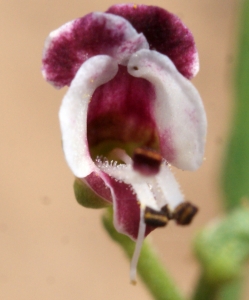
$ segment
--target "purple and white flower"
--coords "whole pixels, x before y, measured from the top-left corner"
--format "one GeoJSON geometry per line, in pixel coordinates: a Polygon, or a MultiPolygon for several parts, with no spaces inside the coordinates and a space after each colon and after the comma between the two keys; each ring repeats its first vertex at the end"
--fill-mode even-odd
{"type": "Polygon", "coordinates": [[[42,72],[45,79],[56,87],[70,86],[62,102],[59,114],[64,153],[69,167],[84,187],[96,195],[103,202],[114,204],[114,225],[118,231],[127,235],[137,242],[131,268],[131,280],[135,281],[137,260],[144,237],[157,226],[165,225],[172,218],[182,225],[188,224],[196,211],[195,207],[186,202],[170,169],[170,165],[185,170],[195,170],[201,165],[203,158],[207,123],[204,108],[198,92],[189,80],[198,72],[199,67],[198,56],[192,34],[176,16],[158,7],[141,5],[123,4],[111,6],[105,13],[95,12],[70,22],[50,33],[45,43],[42,72]]]}

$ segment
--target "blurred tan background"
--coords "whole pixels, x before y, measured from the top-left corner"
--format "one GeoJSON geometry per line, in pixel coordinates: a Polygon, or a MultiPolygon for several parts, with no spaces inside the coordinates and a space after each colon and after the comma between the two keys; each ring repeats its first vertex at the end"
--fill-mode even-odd
{"type": "MultiPolygon", "coordinates": [[[[140,280],[136,287],[129,285],[129,264],[120,248],[111,241],[101,226],[100,217],[103,211],[89,210],[80,207],[75,201],[72,188],[73,176],[65,163],[61,147],[57,113],[65,90],[57,91],[44,81],[40,73],[41,58],[43,43],[49,32],[68,21],[92,11],[103,11],[116,2],[111,0],[101,1],[94,0],[87,2],[76,0],[0,0],[0,52],[1,97],[0,102],[1,113],[0,122],[0,196],[0,299],[9,300],[69,300],[102,300],[151,299],[140,280]]],[[[192,226],[187,228],[178,228],[173,224],[164,229],[155,231],[151,236],[164,264],[185,293],[191,293],[199,269],[191,253],[191,241],[196,231],[213,218],[218,216],[221,210],[221,194],[218,183],[223,150],[226,142],[232,104],[232,91],[231,82],[236,46],[236,27],[239,0],[156,0],[153,4],[163,7],[179,16],[194,34],[199,52],[201,65],[201,70],[194,82],[201,94],[207,111],[209,126],[206,151],[206,159],[200,170],[194,173],[178,171],[177,176],[187,199],[199,205],[200,211],[192,226]]],[[[152,4],[147,0],[140,3],[152,4]]]]}

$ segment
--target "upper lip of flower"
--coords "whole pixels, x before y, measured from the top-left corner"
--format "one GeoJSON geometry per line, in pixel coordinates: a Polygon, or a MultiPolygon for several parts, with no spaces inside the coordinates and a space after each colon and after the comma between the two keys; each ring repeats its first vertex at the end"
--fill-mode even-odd
{"type": "MultiPolygon", "coordinates": [[[[198,57],[192,35],[177,17],[157,7],[140,5],[134,6],[125,4],[112,6],[106,13],[93,13],[64,25],[50,34],[46,42],[43,57],[43,76],[56,87],[70,86],[63,100],[59,113],[62,135],[63,147],[68,164],[75,176],[79,178],[85,178],[95,173],[111,190],[115,211],[114,220],[117,230],[130,236],[138,241],[133,261],[132,278],[134,279],[134,269],[143,237],[152,229],[144,224],[144,212],[146,207],[159,212],[167,203],[170,210],[174,210],[183,200],[183,196],[175,179],[170,170],[168,163],[185,170],[195,170],[202,164],[206,132],[206,117],[200,96],[188,79],[195,75],[199,68],[198,57]],[[144,146],[159,152],[163,159],[159,164],[155,162],[153,171],[150,166],[145,168],[136,165],[124,151],[116,150],[116,158],[126,163],[119,166],[99,158],[95,161],[97,155],[105,155],[115,147],[123,148],[131,155],[136,148],[144,146]],[[124,201],[124,194],[131,200],[124,201]],[[140,204],[140,219],[137,200],[140,204]],[[133,189],[127,190],[127,185],[133,189]]],[[[148,160],[146,149],[144,160],[146,164],[148,160]]],[[[180,217],[182,224],[189,220],[180,217]]],[[[192,213],[197,212],[193,208],[192,213]]]]}

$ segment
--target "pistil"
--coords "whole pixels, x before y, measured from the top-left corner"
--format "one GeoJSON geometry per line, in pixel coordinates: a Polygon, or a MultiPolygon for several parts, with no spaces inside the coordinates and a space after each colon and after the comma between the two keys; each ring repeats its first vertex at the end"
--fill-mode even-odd
{"type": "Polygon", "coordinates": [[[136,280],[137,266],[138,261],[145,236],[146,225],[144,221],[144,209],[141,205],[140,210],[140,220],[138,234],[135,249],[132,257],[130,271],[130,277],[131,283],[135,285],[136,284],[136,280]]]}

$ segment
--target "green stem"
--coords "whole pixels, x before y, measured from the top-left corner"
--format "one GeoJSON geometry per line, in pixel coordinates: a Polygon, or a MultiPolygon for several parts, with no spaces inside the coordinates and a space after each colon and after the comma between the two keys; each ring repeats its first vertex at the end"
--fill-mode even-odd
{"type": "Polygon", "coordinates": [[[216,285],[212,285],[208,282],[203,274],[202,274],[199,279],[199,281],[196,288],[195,293],[192,299],[195,300],[217,300],[218,298],[218,288],[216,285]]]}
{"type": "Polygon", "coordinates": [[[225,163],[223,171],[223,185],[225,196],[225,207],[228,211],[240,205],[243,200],[249,198],[249,131],[249,86],[248,82],[249,74],[249,0],[243,0],[241,3],[240,25],[238,54],[237,58],[235,74],[235,111],[232,124],[230,140],[228,144],[225,163]]]}
{"type": "MultiPolygon", "coordinates": [[[[228,144],[225,163],[223,171],[223,185],[225,196],[225,207],[227,210],[231,210],[237,207],[242,202],[249,199],[249,127],[249,86],[248,82],[249,74],[249,0],[243,0],[241,3],[239,42],[237,62],[235,77],[235,110],[234,119],[232,125],[230,140],[228,144]]],[[[220,300],[240,299],[243,280],[239,279],[231,284],[225,285],[221,291],[220,300]]]]}
{"type": "MultiPolygon", "coordinates": [[[[145,241],[142,248],[140,257],[137,269],[138,273],[148,289],[153,296],[155,300],[182,300],[184,299],[180,294],[169,275],[166,272],[161,261],[159,259],[156,253],[149,242],[145,241]]],[[[126,236],[121,234],[116,231],[113,225],[112,211],[107,209],[107,213],[103,216],[103,223],[104,227],[112,239],[120,245],[123,249],[128,257],[131,259],[135,247],[135,243],[126,236]]]]}

